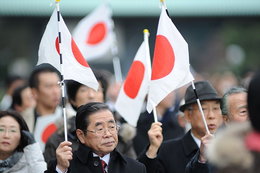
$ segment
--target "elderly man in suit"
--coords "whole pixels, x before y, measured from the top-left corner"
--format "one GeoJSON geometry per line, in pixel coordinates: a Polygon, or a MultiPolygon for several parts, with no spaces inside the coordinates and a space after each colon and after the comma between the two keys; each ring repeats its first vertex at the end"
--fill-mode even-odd
{"type": "Polygon", "coordinates": [[[147,172],[152,173],[184,173],[187,165],[193,157],[195,157],[194,161],[196,162],[191,165],[196,167],[196,169],[201,167],[203,168],[207,167],[205,154],[204,152],[205,148],[208,144],[216,130],[222,125],[223,121],[223,117],[221,113],[220,104],[221,98],[218,96],[216,91],[209,82],[205,81],[200,81],[195,83],[197,94],[201,102],[202,107],[210,134],[206,132],[205,128],[199,108],[196,101],[196,97],[192,88],[192,86],[189,86],[186,91],[185,98],[185,104],[180,107],[180,110],[184,112],[186,118],[191,124],[191,130],[186,133],[183,138],[177,139],[169,140],[162,143],[162,129],[160,123],[153,123],[148,133],[150,144],[147,149],[144,153],[138,157],[139,161],[145,164],[147,168],[147,172]]]}
{"type": "Polygon", "coordinates": [[[133,171],[136,173],[146,173],[146,169],[144,165],[132,159],[128,158],[124,156],[115,149],[118,143],[118,132],[119,128],[117,125],[113,115],[106,104],[97,102],[93,102],[80,106],[77,111],[76,118],[76,135],[80,142],[79,148],[72,154],[71,143],[67,141],[61,143],[57,149],[56,154],[57,160],[52,162],[48,165],[48,169],[45,173],[51,173],[55,172],[62,173],[79,173],[83,172],[94,173],[105,173],[109,172],[116,173],[132,173],[133,171]]]}

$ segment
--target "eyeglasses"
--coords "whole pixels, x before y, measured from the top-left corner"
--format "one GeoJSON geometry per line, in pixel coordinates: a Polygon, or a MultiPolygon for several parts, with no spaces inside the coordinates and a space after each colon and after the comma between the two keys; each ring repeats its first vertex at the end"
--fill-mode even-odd
{"type": "Polygon", "coordinates": [[[17,129],[12,129],[2,128],[1,126],[0,131],[0,133],[6,133],[6,132],[14,134],[19,132],[19,130],[17,129]]]}
{"type": "MultiPolygon", "coordinates": [[[[207,108],[208,107],[202,107],[202,109],[205,115],[206,114],[207,114],[211,111],[213,111],[215,113],[220,113],[221,110],[220,107],[207,108]]],[[[199,111],[199,109],[195,109],[190,107],[190,108],[187,109],[190,111],[194,111],[192,110],[199,111]]]]}
{"type": "Polygon", "coordinates": [[[120,128],[120,126],[119,125],[113,124],[114,125],[109,125],[108,128],[101,127],[97,128],[96,128],[93,130],[86,130],[86,132],[96,133],[94,134],[98,135],[101,135],[106,134],[104,133],[108,130],[111,134],[115,134],[120,128]]]}

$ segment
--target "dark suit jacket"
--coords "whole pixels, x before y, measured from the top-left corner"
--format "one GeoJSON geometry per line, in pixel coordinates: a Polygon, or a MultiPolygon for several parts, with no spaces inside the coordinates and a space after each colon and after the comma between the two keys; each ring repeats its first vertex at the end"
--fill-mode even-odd
{"type": "MultiPolygon", "coordinates": [[[[138,156],[145,148],[149,143],[149,139],[147,133],[151,126],[151,125],[154,121],[153,111],[150,115],[148,112],[145,112],[140,115],[137,125],[137,132],[135,137],[133,141],[135,151],[138,156]]],[[[164,113],[163,118],[161,121],[162,122],[163,136],[163,140],[175,139],[183,136],[184,134],[184,128],[180,127],[177,120],[177,116],[178,108],[173,109],[171,108],[164,113]]]]}
{"type": "Polygon", "coordinates": [[[185,173],[211,173],[213,170],[212,166],[208,163],[209,162],[203,164],[198,161],[199,159],[199,153],[200,155],[199,149],[196,154],[194,156],[189,162],[186,166],[185,173]]]}
{"type": "Polygon", "coordinates": [[[191,133],[189,130],[182,138],[175,140],[170,140],[163,142],[159,150],[157,157],[154,159],[150,159],[146,156],[145,152],[142,153],[138,159],[138,160],[146,165],[147,171],[147,172],[152,173],[184,173],[185,171],[186,166],[188,163],[193,157],[197,152],[199,148],[198,147],[191,135],[191,133]]]}
{"type": "MultiPolygon", "coordinates": [[[[73,153],[73,159],[70,163],[70,166],[68,170],[68,173],[103,173],[101,163],[99,157],[93,157],[93,153],[90,148],[89,148],[84,145],[80,144],[78,150],[73,153]]],[[[144,165],[141,163],[130,158],[125,157],[115,150],[114,151],[110,153],[110,158],[108,166],[108,173],[133,173],[133,171],[136,173],[146,173],[146,169],[144,165]]],[[[48,166],[48,170],[44,172],[47,173],[56,173],[56,170],[55,172],[57,162],[55,161],[51,161],[48,166]]]]}

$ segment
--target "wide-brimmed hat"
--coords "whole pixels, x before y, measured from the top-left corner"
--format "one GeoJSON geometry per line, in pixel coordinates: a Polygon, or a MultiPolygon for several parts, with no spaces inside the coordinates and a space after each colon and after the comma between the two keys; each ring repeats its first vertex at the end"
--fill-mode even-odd
{"type": "MultiPolygon", "coordinates": [[[[197,93],[198,97],[200,101],[211,100],[216,100],[220,101],[221,99],[220,95],[219,97],[216,91],[211,84],[207,81],[199,81],[194,83],[197,93]]],[[[196,97],[194,91],[192,87],[192,85],[190,85],[187,89],[185,95],[185,101],[184,105],[180,106],[179,110],[184,111],[187,106],[189,105],[197,102],[196,99],[196,97]]]]}

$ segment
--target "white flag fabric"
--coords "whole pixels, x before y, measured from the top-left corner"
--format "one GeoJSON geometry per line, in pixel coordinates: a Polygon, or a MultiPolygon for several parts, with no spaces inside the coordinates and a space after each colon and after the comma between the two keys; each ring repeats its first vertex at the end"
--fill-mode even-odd
{"type": "Polygon", "coordinates": [[[73,36],[80,49],[84,56],[88,61],[103,57],[101,56],[105,54],[106,54],[113,44],[115,39],[115,35],[113,31],[114,25],[112,18],[112,11],[108,5],[106,4],[102,4],[87,16],[82,19],[75,28],[73,32],[73,36]]]}
{"type": "Polygon", "coordinates": [[[115,104],[115,108],[130,125],[136,126],[137,122],[139,118],[145,97],[147,95],[148,91],[148,87],[151,75],[151,65],[149,53],[147,54],[146,49],[145,42],[143,42],[139,48],[137,52],[133,62],[131,66],[125,81],[124,82],[119,93],[117,100],[115,104]]]}
{"type": "MultiPolygon", "coordinates": [[[[89,65],[85,59],[82,55],[72,37],[61,15],[60,16],[60,26],[62,54],[63,74],[65,80],[73,80],[77,81],[94,89],[97,90],[99,85],[89,65]]],[[[53,12],[51,17],[48,23],[40,43],[38,55],[39,56],[37,65],[44,63],[48,63],[50,64],[60,71],[61,71],[60,62],[60,50],[58,36],[58,29],[57,12],[56,8],[53,12]]]]}
{"type": "Polygon", "coordinates": [[[171,92],[176,89],[185,85],[193,80],[193,77],[189,69],[189,58],[188,45],[171,20],[166,13],[166,9],[162,5],[162,9],[159,21],[156,39],[154,53],[152,68],[152,72],[151,81],[149,88],[147,107],[147,111],[150,113],[154,107],[156,107],[161,101],[164,98],[171,92]]]}

